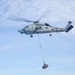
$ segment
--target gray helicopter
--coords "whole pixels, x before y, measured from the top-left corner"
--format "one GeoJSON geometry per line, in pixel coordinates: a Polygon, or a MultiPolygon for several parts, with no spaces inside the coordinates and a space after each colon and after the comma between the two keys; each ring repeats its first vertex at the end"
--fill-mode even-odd
{"type": "Polygon", "coordinates": [[[33,37],[33,34],[39,34],[50,33],[50,35],[51,36],[53,35],[51,33],[54,32],[68,32],[75,26],[73,26],[71,21],[68,21],[68,22],[67,26],[63,28],[55,27],[52,26],[47,23],[42,24],[42,23],[39,22],[39,21],[41,18],[40,19],[36,21],[32,21],[21,18],[18,17],[14,18],[14,17],[10,19],[12,20],[19,21],[28,22],[32,22],[32,24],[30,25],[25,26],[23,29],[18,30],[18,32],[22,33],[20,34],[26,34],[31,36],[29,37],[33,37]]]}

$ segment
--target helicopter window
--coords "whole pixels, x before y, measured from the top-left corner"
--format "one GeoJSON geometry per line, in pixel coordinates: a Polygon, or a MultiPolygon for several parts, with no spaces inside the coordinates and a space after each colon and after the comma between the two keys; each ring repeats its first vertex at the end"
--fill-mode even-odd
{"type": "Polygon", "coordinates": [[[39,28],[40,29],[42,29],[41,25],[39,28]]]}
{"type": "Polygon", "coordinates": [[[29,28],[27,25],[26,28],[29,28]]]}
{"type": "Polygon", "coordinates": [[[40,26],[38,27],[35,28],[37,29],[42,29],[42,27],[40,26]]]}
{"type": "Polygon", "coordinates": [[[48,27],[45,28],[48,29],[48,27]]]}
{"type": "Polygon", "coordinates": [[[49,24],[47,23],[44,24],[47,26],[49,26],[49,24]]]}
{"type": "Polygon", "coordinates": [[[51,26],[47,23],[45,23],[46,26],[51,26]]]}
{"type": "Polygon", "coordinates": [[[54,30],[53,28],[52,30],[54,30]]]}

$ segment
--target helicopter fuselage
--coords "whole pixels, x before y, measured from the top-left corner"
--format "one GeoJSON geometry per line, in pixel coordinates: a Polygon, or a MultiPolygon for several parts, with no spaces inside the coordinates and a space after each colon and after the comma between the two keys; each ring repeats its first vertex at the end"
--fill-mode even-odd
{"type": "Polygon", "coordinates": [[[20,33],[29,35],[34,34],[38,34],[36,33],[42,34],[40,33],[45,33],[58,32],[62,32],[66,30],[64,28],[54,27],[53,27],[46,23],[45,24],[35,23],[36,24],[29,25],[20,30],[18,30],[20,33]]]}
{"type": "MultiPolygon", "coordinates": [[[[65,32],[63,31],[67,32],[71,30],[74,26],[71,25],[72,22],[69,21],[66,27],[62,28],[50,26],[50,25],[46,23],[44,24],[38,23],[40,22],[34,23],[30,25],[25,26],[23,29],[17,31],[20,32],[22,34],[24,34],[31,35],[31,38],[33,33],[34,34],[41,34],[45,33],[58,32],[65,32]]],[[[50,36],[51,36],[51,35],[50,34],[50,36]]]]}

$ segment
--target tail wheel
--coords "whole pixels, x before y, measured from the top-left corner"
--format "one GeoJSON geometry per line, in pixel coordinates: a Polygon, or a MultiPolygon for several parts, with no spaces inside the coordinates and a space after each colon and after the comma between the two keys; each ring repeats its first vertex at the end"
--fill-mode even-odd
{"type": "Polygon", "coordinates": [[[34,35],[30,35],[31,39],[33,36],[34,35]]]}
{"type": "Polygon", "coordinates": [[[52,34],[49,35],[52,36],[52,34]]]}

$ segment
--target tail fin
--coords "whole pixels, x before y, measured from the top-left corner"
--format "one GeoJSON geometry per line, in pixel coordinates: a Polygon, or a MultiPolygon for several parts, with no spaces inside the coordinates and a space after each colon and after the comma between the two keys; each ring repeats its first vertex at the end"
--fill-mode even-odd
{"type": "Polygon", "coordinates": [[[67,26],[65,28],[65,32],[69,32],[74,26],[70,24],[73,22],[69,21],[67,26]]]}

